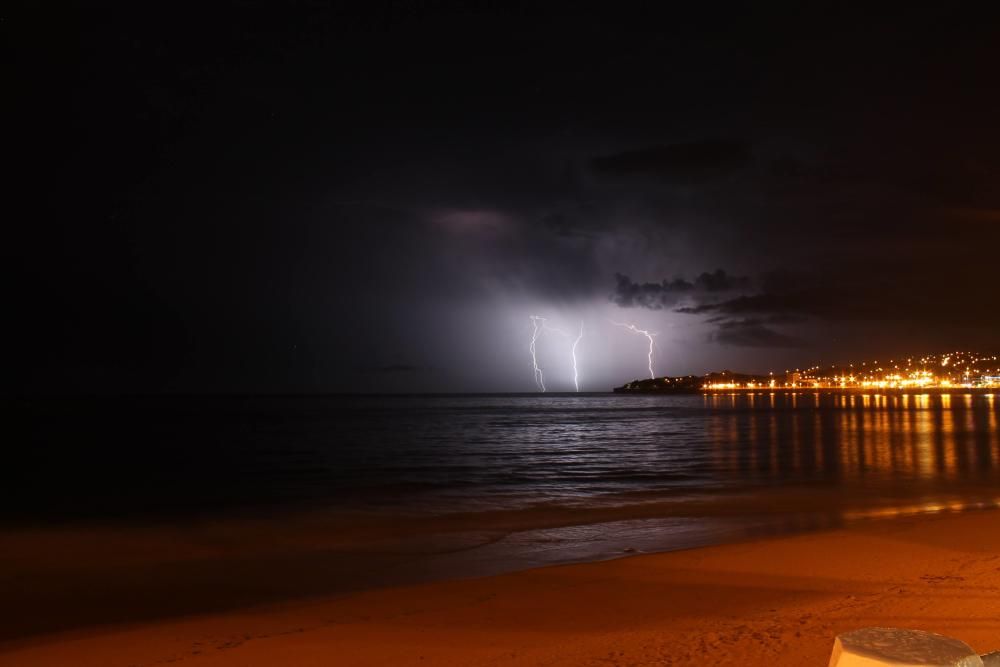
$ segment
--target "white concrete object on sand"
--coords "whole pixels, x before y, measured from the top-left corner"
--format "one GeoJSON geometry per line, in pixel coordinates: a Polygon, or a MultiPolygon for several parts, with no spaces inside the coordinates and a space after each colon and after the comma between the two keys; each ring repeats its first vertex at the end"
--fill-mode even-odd
{"type": "Polygon", "coordinates": [[[984,667],[1000,667],[1000,651],[994,651],[989,653],[982,656],[984,667]]]}
{"type": "Polygon", "coordinates": [[[892,628],[865,628],[842,634],[836,638],[829,667],[874,667],[879,666],[912,667],[983,667],[984,663],[978,653],[965,643],[955,639],[927,632],[892,628]]]}

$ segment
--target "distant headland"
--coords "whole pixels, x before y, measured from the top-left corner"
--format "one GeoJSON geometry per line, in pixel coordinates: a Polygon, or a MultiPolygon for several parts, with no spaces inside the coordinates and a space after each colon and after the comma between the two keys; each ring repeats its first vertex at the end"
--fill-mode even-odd
{"type": "Polygon", "coordinates": [[[985,390],[1000,389],[1000,355],[969,352],[950,352],[952,353],[896,358],[826,366],[816,365],[808,368],[761,375],[738,373],[727,370],[699,375],[651,378],[631,381],[613,390],[617,393],[693,393],[731,391],[783,391],[822,390],[851,392],[880,390],[895,391],[918,390],[932,392],[963,390],[985,390]]]}

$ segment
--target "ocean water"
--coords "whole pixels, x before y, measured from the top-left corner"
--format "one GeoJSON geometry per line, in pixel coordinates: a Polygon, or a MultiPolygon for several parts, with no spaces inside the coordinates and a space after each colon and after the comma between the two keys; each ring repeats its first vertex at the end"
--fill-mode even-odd
{"type": "Polygon", "coordinates": [[[341,545],[462,556],[462,568],[476,572],[694,546],[755,535],[833,525],[872,517],[993,507],[1000,501],[1000,396],[981,394],[761,394],[678,395],[551,394],[512,395],[153,398],[19,401],[7,406],[8,438],[0,480],[0,520],[10,525],[108,520],[173,520],[204,516],[276,517],[303,513],[324,517],[341,545]]]}

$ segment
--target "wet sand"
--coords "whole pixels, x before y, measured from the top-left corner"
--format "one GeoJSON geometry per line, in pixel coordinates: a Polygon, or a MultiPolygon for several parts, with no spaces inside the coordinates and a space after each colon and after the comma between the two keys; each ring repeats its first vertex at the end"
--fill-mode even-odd
{"type": "MultiPolygon", "coordinates": [[[[864,522],[842,529],[594,563],[549,567],[489,577],[406,586],[174,618],[36,634],[0,643],[0,665],[273,665],[675,665],[714,664],[825,665],[836,633],[863,626],[888,625],[930,630],[961,638],[982,652],[1000,647],[1000,511],[984,511],[864,522]]],[[[185,596],[213,595],[219,581],[184,591],[185,596]]],[[[5,604],[4,620],[17,618],[18,608],[5,604]]],[[[218,578],[245,576],[219,569],[218,578]]],[[[73,554],[62,552],[50,557],[72,560],[73,554]]],[[[86,617],[86,602],[78,615],[86,617]]]]}

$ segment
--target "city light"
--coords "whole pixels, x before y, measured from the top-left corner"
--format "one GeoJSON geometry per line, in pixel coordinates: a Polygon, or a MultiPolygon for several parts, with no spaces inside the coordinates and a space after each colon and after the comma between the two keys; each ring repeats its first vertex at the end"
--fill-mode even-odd
{"type": "Polygon", "coordinates": [[[916,391],[954,389],[987,390],[1000,389],[1000,356],[966,352],[950,352],[945,354],[829,365],[816,365],[805,369],[799,368],[759,375],[723,371],[697,375],[656,378],[631,382],[615,390],[629,392],[667,391],[682,392],[714,391],[821,390],[869,391],[874,390],[916,391]]]}
{"type": "Polygon", "coordinates": [[[862,371],[858,372],[854,364],[822,366],[791,370],[777,376],[773,373],[768,376],[738,375],[727,372],[707,374],[700,387],[705,390],[749,390],[767,388],[838,389],[879,389],[1000,388],[1000,357],[969,352],[953,352],[945,354],[895,360],[866,362],[861,363],[862,371]]]}

